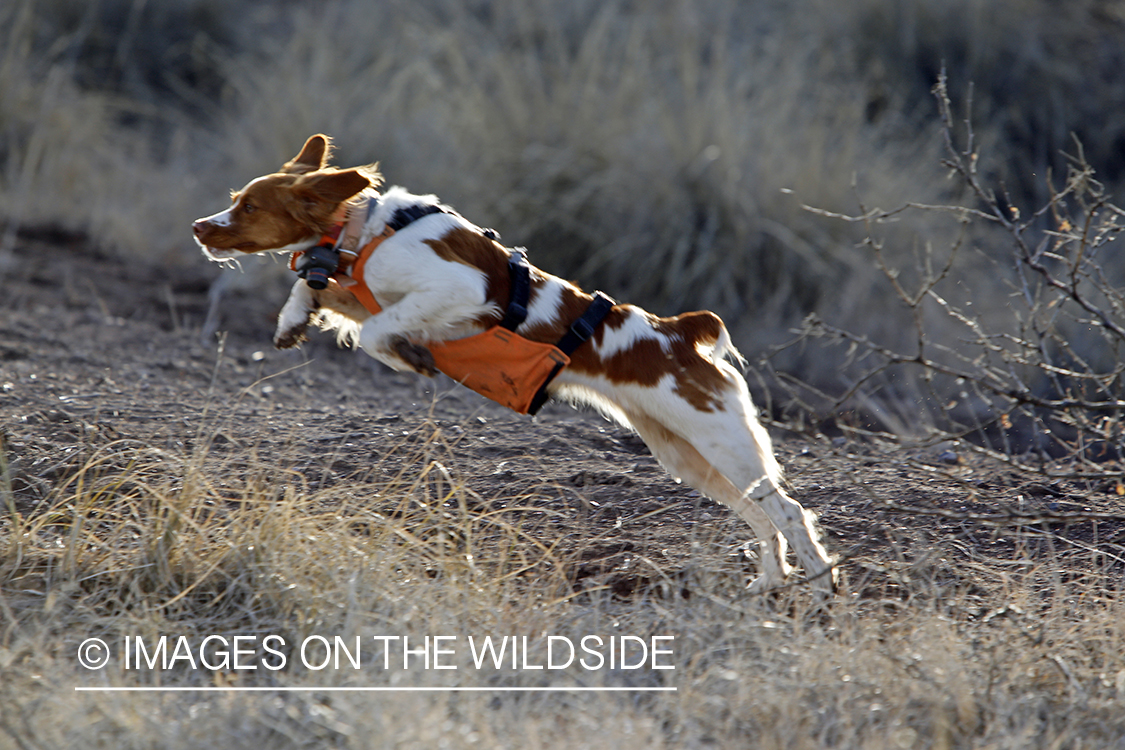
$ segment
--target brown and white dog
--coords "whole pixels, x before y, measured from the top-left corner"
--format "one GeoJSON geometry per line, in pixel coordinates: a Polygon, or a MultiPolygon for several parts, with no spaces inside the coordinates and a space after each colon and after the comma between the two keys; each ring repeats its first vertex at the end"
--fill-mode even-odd
{"type": "MultiPolygon", "coordinates": [[[[257,178],[235,193],[230,208],[193,223],[195,239],[212,260],[228,261],[253,252],[305,252],[343,222],[348,206],[362,199],[369,208],[357,227],[361,245],[379,237],[402,210],[421,216],[380,242],[359,274],[382,311],[372,315],[347,287],[355,282],[341,274],[319,291],[299,279],[280,313],[274,342],[280,349],[299,345],[310,322],[318,322],[395,370],[435,374],[434,361],[427,347],[477,334],[495,324],[504,313],[512,286],[508,266],[513,251],[495,241],[496,236],[440,205],[434,195],[418,196],[396,187],[377,193],[381,178],[373,167],[342,169],[328,167],[329,139],[315,134],[279,172],[257,178]]],[[[785,560],[788,541],[819,594],[832,592],[836,572],[817,535],[814,515],[786,494],[768,434],[759,422],[743,377],[726,359],[741,361],[720,318],[707,311],[660,318],[632,305],[614,305],[588,340],[572,353],[570,363],[548,384],[549,395],[595,407],[636,431],[670,474],[736,511],[760,539],[761,575],[748,586],[755,593],[782,585],[792,569],[785,560]]],[[[563,280],[532,267],[527,316],[516,332],[531,341],[557,342],[590,304],[593,296],[563,280]]]]}

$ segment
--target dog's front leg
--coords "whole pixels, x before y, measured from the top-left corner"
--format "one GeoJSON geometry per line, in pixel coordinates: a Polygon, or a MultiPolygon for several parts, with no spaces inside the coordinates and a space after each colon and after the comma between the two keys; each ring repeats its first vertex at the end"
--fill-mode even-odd
{"type": "Polygon", "coordinates": [[[371,356],[397,371],[413,371],[433,378],[437,373],[432,353],[424,346],[414,343],[405,335],[398,333],[383,334],[375,329],[379,328],[371,323],[387,314],[385,312],[371,318],[361,327],[359,341],[361,348],[371,356]]]}
{"type": "Polygon", "coordinates": [[[279,349],[293,348],[307,339],[306,332],[314,314],[320,308],[313,291],[304,280],[298,280],[294,285],[286,302],[278,316],[278,323],[274,338],[275,347],[279,349]]]}
{"type": "Polygon", "coordinates": [[[437,376],[437,370],[433,356],[429,349],[422,345],[413,342],[404,335],[394,334],[386,338],[382,345],[365,343],[364,333],[367,329],[366,325],[361,328],[360,337],[360,346],[371,356],[397,371],[413,371],[431,377],[437,376]]]}
{"type": "Polygon", "coordinates": [[[391,338],[390,343],[394,351],[399,357],[404,362],[413,370],[429,377],[433,377],[437,375],[436,365],[431,351],[424,346],[412,342],[404,336],[396,335],[391,338]]]}
{"type": "Polygon", "coordinates": [[[414,342],[413,338],[425,340],[436,338],[435,333],[451,330],[482,309],[478,303],[472,310],[463,310],[450,299],[447,293],[427,291],[411,293],[363,322],[359,337],[359,345],[365,352],[396,370],[417,372],[432,377],[437,373],[432,354],[427,348],[414,342]]]}

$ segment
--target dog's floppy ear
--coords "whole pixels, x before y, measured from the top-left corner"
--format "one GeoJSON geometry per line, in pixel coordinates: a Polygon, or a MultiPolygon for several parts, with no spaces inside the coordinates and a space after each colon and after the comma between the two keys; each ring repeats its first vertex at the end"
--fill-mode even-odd
{"type": "Polygon", "coordinates": [[[322,134],[317,134],[308,138],[299,154],[290,161],[283,165],[279,172],[291,174],[304,174],[321,169],[327,164],[330,151],[330,138],[322,134]]]}
{"type": "Polygon", "coordinates": [[[371,185],[371,180],[358,169],[319,172],[302,177],[292,187],[299,197],[308,203],[326,203],[335,206],[350,198],[371,185]]]}

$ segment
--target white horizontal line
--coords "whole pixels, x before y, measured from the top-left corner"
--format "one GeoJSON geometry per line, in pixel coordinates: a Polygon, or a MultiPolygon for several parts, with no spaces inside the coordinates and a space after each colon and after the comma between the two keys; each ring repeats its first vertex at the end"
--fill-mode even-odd
{"type": "Polygon", "coordinates": [[[676,692],[678,687],[342,687],[320,686],[297,687],[289,686],[268,687],[264,686],[230,687],[201,686],[197,687],[75,687],[75,692],[212,692],[216,691],[235,692],[295,692],[299,691],[316,692],[676,692]]]}

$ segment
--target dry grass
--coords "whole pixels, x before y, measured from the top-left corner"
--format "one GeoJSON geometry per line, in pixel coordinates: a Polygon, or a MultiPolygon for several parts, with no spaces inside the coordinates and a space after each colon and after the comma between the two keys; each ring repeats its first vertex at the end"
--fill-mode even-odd
{"type": "MultiPolygon", "coordinates": [[[[624,596],[572,582],[583,543],[551,529],[541,487],[512,498],[482,498],[450,469],[448,434],[428,423],[404,436],[370,472],[315,490],[283,461],[212,454],[201,439],[220,432],[212,419],[206,433],[183,436],[202,446],[187,453],[114,442],[88,451],[40,507],[9,515],[0,526],[0,747],[114,747],[589,747],[591,742],[628,747],[752,746],[797,748],[1120,747],[1125,735],[1125,617],[1120,598],[1120,545],[1068,546],[1044,555],[1031,530],[1010,556],[966,555],[955,536],[933,545],[900,528],[905,557],[869,552],[849,560],[851,590],[824,610],[812,609],[804,590],[783,591],[775,600],[744,597],[742,571],[710,531],[697,538],[687,567],[666,568],[648,558],[653,583],[624,596]],[[294,662],[283,671],[123,670],[119,657],[100,673],[81,669],[74,658],[81,640],[99,636],[118,649],[123,636],[185,636],[194,643],[209,635],[280,635],[293,645],[306,636],[451,635],[461,637],[457,671],[382,670],[380,654],[369,654],[362,669],[305,670],[294,662]],[[674,670],[475,670],[463,645],[468,635],[525,636],[542,651],[546,635],[580,638],[590,634],[674,635],[674,670]],[[317,688],[370,685],[483,687],[565,685],[678,688],[676,693],[561,694],[463,693],[334,694],[317,688]],[[74,686],[224,685],[315,688],[300,692],[156,694],[74,693],[74,686]]],[[[613,533],[630,536],[644,531],[628,526],[613,533]]]]}

